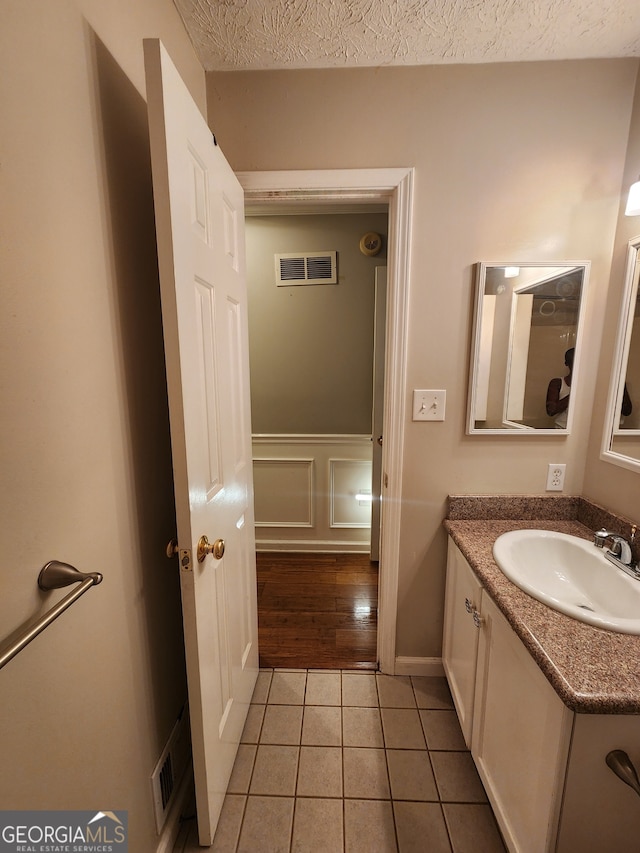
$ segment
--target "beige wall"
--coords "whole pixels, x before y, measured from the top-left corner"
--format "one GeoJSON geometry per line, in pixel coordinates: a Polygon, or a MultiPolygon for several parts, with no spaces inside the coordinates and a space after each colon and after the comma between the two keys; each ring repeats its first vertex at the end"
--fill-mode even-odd
{"type": "MultiPolygon", "coordinates": [[[[233,167],[242,170],[415,166],[416,170],[407,388],[447,388],[446,423],[413,423],[406,411],[397,654],[411,656],[437,656],[440,652],[446,539],[441,526],[448,493],[544,493],[548,462],[567,463],[567,493],[583,492],[585,450],[589,436],[612,252],[638,62],[629,60],[319,71],[208,74],[207,78],[210,124],[233,167]],[[571,437],[467,437],[464,432],[472,302],[472,265],[478,261],[592,260],[586,332],[589,349],[579,391],[576,429],[571,437]]],[[[606,475],[613,483],[627,481],[626,472],[607,465],[606,475]]],[[[628,487],[617,508],[632,512],[628,487]]]]}
{"type": "Polygon", "coordinates": [[[161,36],[204,110],[205,81],[171,0],[31,0],[3,0],[0,16],[0,163],[2,322],[1,523],[4,556],[0,564],[0,641],[63,596],[61,592],[42,594],[35,588],[38,571],[50,558],[68,561],[82,571],[99,570],[105,575],[102,585],[91,590],[0,672],[2,698],[0,803],[4,809],[128,809],[131,850],[146,853],[157,848],[149,777],[186,697],[177,568],[164,557],[164,548],[175,529],[146,114],[142,37],[161,36]]]}
{"type": "Polygon", "coordinates": [[[367,258],[359,249],[360,238],[370,230],[386,236],[388,215],[381,213],[354,213],[316,216],[253,216],[246,219],[247,265],[251,375],[252,429],[254,433],[299,433],[370,434],[372,413],[375,268],[386,263],[385,254],[367,258]],[[338,285],[275,286],[274,253],[338,251],[338,285]]]}
{"type": "MultiPolygon", "coordinates": [[[[1,672],[3,703],[0,734],[3,769],[0,796],[3,808],[128,808],[132,849],[146,853],[156,846],[148,778],[185,697],[177,577],[162,551],[173,530],[173,508],[146,124],[141,38],[161,36],[203,109],[205,82],[171,0],[4,0],[0,14],[2,309],[2,533],[0,624],[6,637],[61,593],[43,596],[35,588],[36,573],[49,558],[67,560],[82,570],[102,570],[106,578],[1,672]]],[[[619,221],[611,282],[609,272],[621,187],[640,173],[640,109],[636,107],[629,156],[625,157],[637,62],[590,62],[210,76],[207,95],[217,136],[233,166],[242,169],[416,166],[416,191],[408,386],[448,388],[446,423],[413,424],[407,415],[398,654],[430,656],[439,654],[445,545],[441,524],[448,492],[542,492],[548,462],[567,462],[567,491],[587,495],[631,515],[638,475],[596,461],[625,244],[636,223],[619,221]],[[473,262],[519,259],[592,259],[587,338],[592,347],[583,381],[576,434],[566,439],[500,439],[464,436],[473,262]],[[594,397],[597,403],[585,474],[585,451],[594,397]]]]}
{"type": "MultiPolygon", "coordinates": [[[[628,145],[617,215],[617,223],[609,286],[598,306],[601,313],[604,331],[604,342],[600,361],[598,366],[595,404],[593,414],[593,425],[587,454],[584,489],[588,497],[625,515],[635,522],[640,520],[640,505],[638,498],[640,491],[640,474],[600,460],[600,454],[606,407],[618,323],[624,286],[628,241],[640,237],[640,217],[624,217],[624,210],[630,185],[637,180],[640,173],[640,76],[635,94],[628,145]]],[[[634,401],[634,410],[640,402],[634,401]]],[[[633,452],[630,446],[626,452],[633,452]]]]}

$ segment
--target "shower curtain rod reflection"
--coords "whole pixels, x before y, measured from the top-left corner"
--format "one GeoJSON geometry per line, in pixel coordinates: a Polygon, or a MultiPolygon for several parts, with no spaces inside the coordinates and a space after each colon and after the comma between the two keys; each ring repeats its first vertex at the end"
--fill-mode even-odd
{"type": "Polygon", "coordinates": [[[71,565],[57,561],[50,561],[41,570],[38,577],[38,587],[43,590],[52,590],[80,582],[80,585],[39,618],[33,625],[25,630],[15,639],[0,651],[0,669],[14,657],[72,604],[87,591],[90,587],[101,583],[103,576],[97,572],[87,574],[80,572],[71,565]]]}

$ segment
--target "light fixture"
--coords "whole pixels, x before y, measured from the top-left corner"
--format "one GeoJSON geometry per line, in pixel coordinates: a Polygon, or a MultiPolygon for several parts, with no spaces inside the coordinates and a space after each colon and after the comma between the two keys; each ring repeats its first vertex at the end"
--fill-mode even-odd
{"type": "Polygon", "coordinates": [[[630,188],[625,211],[625,216],[635,216],[640,215],[640,179],[630,186],[630,188]]]}
{"type": "Polygon", "coordinates": [[[519,267],[510,266],[504,268],[504,274],[505,278],[511,278],[519,276],[519,267]]]}

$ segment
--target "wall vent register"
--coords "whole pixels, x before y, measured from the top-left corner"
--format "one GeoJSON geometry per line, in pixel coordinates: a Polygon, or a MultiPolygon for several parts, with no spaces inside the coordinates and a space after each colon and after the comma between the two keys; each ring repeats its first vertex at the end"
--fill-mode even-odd
{"type": "Polygon", "coordinates": [[[324,252],[302,253],[287,253],[275,255],[275,264],[276,284],[280,286],[303,285],[337,284],[337,251],[325,251],[324,252]]]}

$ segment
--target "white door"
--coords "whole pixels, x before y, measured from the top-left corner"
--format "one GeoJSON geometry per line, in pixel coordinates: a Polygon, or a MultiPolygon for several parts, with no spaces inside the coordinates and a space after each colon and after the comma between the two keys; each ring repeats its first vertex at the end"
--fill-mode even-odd
{"type": "Polygon", "coordinates": [[[244,193],[160,41],[145,39],[144,48],[172,445],[183,614],[200,844],[211,844],[258,671],[256,584],[249,395],[248,339],[244,246],[244,193]],[[198,546],[204,536],[219,548],[198,561],[198,546]]]}

